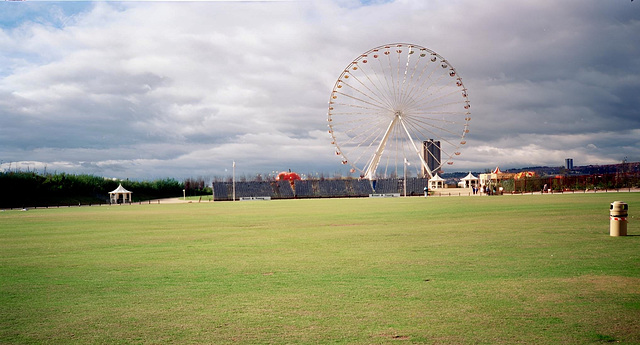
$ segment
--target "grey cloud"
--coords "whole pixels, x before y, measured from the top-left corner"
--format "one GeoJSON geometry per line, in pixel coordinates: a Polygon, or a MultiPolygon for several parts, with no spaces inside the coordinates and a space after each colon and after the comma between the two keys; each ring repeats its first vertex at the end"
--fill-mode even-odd
{"type": "Polygon", "coordinates": [[[361,7],[358,2],[320,1],[309,2],[95,3],[71,16],[64,9],[56,19],[33,21],[16,14],[19,24],[0,30],[0,62],[9,67],[0,70],[0,154],[4,162],[36,162],[80,172],[86,171],[122,177],[221,175],[234,159],[247,171],[262,172],[292,167],[299,170],[332,172],[344,170],[331,147],[326,125],[327,102],[332,87],[344,67],[360,53],[386,42],[414,42],[439,52],[456,67],[470,92],[472,118],[468,143],[452,169],[484,169],[488,164],[533,165],[561,164],[564,156],[572,155],[576,162],[592,163],[615,162],[624,153],[632,160],[640,160],[637,136],[640,125],[639,100],[640,49],[634,40],[640,24],[635,18],[636,3],[571,0],[552,4],[538,1],[454,2],[405,1],[373,2],[361,7]]]}

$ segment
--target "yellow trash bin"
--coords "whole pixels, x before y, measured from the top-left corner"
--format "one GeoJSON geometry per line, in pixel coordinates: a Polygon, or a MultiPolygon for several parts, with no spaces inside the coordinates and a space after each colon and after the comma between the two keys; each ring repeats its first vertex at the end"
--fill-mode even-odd
{"type": "Polygon", "coordinates": [[[627,236],[627,226],[628,208],[628,204],[620,201],[615,201],[610,204],[610,236],[627,236]]]}

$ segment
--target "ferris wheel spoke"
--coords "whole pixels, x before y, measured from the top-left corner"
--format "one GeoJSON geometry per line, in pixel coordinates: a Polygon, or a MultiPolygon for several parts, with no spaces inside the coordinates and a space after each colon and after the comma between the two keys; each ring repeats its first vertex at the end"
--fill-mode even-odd
{"type": "MultiPolygon", "coordinates": [[[[366,84],[353,74],[351,74],[352,78],[366,90],[371,94],[367,94],[359,88],[354,86],[349,83],[342,81],[342,85],[343,84],[349,87],[356,92],[369,99],[375,103],[379,103],[380,107],[390,109],[391,107],[390,103],[385,99],[384,100],[383,94],[379,94],[374,91],[366,84]]],[[[366,73],[360,69],[367,77],[366,73]]]]}
{"type": "MultiPolygon", "coordinates": [[[[402,51],[401,47],[395,46],[394,50],[396,54],[397,58],[395,62],[396,70],[396,75],[394,87],[395,93],[396,101],[398,105],[403,104],[403,96],[402,98],[403,92],[404,83],[406,80],[406,73],[407,65],[401,62],[401,55],[402,51]]],[[[411,55],[407,54],[407,58],[411,55]]]]}
{"type": "Polygon", "coordinates": [[[431,103],[436,103],[433,105],[443,104],[438,101],[451,99],[454,97],[459,101],[457,102],[464,104],[464,102],[461,90],[456,87],[450,91],[444,92],[445,88],[453,88],[449,85],[444,86],[439,88],[433,92],[429,94],[423,94],[420,98],[416,98],[414,103],[412,105],[415,107],[420,107],[426,104],[431,103]],[[429,97],[435,94],[438,96],[429,97]]]}
{"type": "Polygon", "coordinates": [[[411,109],[419,109],[423,111],[442,108],[449,111],[454,110],[457,105],[459,112],[466,111],[465,106],[468,102],[462,97],[455,96],[456,92],[452,92],[447,96],[442,96],[430,98],[425,98],[419,101],[414,103],[411,109]]]}
{"type": "Polygon", "coordinates": [[[432,78],[434,74],[437,70],[436,66],[432,63],[427,63],[424,67],[415,84],[411,91],[408,95],[407,99],[411,100],[415,98],[414,94],[422,92],[429,90],[425,86],[429,81],[431,86],[435,82],[432,78]],[[428,75],[424,76],[423,74],[429,71],[428,75]]]}
{"type": "MultiPolygon", "coordinates": [[[[399,87],[400,100],[404,98],[404,92],[406,85],[407,80],[407,76],[409,69],[411,58],[412,53],[408,53],[407,55],[406,62],[404,65],[403,73],[402,82],[399,87]]],[[[400,53],[398,53],[398,58],[400,63],[400,53]]]]}
{"type": "Polygon", "coordinates": [[[360,153],[356,157],[354,164],[363,160],[368,160],[364,165],[364,169],[359,169],[365,173],[369,166],[372,162],[372,153],[374,149],[377,145],[376,145],[380,140],[381,135],[382,137],[382,132],[377,132],[377,136],[373,137],[374,132],[369,138],[367,138],[361,142],[365,143],[369,143],[365,146],[358,145],[354,151],[358,151],[360,153]]]}
{"type": "Polygon", "coordinates": [[[443,113],[450,113],[465,114],[469,112],[468,108],[467,106],[468,102],[462,99],[458,100],[453,100],[453,99],[446,102],[441,102],[436,104],[432,104],[427,102],[422,104],[421,106],[415,107],[415,106],[410,108],[411,112],[418,114],[434,113],[438,114],[443,113]]]}
{"type": "Polygon", "coordinates": [[[381,106],[381,105],[370,102],[365,100],[348,94],[343,92],[337,92],[335,93],[344,96],[348,98],[371,106],[377,109],[387,109],[381,106]]]}
{"type": "MultiPolygon", "coordinates": [[[[442,107],[435,107],[432,109],[421,109],[408,111],[407,115],[417,118],[422,118],[426,120],[442,121],[446,121],[459,120],[457,121],[467,122],[469,119],[467,115],[470,112],[466,111],[458,111],[447,109],[450,111],[441,111],[442,107]]],[[[454,102],[450,105],[456,105],[454,102]]]]}
{"type": "MultiPolygon", "coordinates": [[[[363,114],[366,111],[371,114],[376,115],[383,112],[389,112],[389,110],[384,109],[382,110],[378,107],[367,107],[363,105],[361,105],[350,103],[333,103],[333,105],[337,105],[342,107],[358,109],[358,110],[362,110],[363,114]]],[[[341,114],[346,112],[343,112],[331,111],[331,115],[341,114]]],[[[350,109],[348,110],[352,110],[354,109],[350,109]]]]}
{"type": "Polygon", "coordinates": [[[350,128],[343,132],[348,138],[346,142],[348,144],[354,142],[360,145],[362,140],[367,141],[371,135],[381,131],[379,129],[377,126],[373,126],[367,122],[363,121],[360,121],[361,125],[358,125],[352,128],[350,128]]]}
{"type": "Polygon", "coordinates": [[[350,121],[357,117],[362,119],[369,120],[384,117],[390,112],[388,111],[382,111],[379,109],[368,108],[356,106],[348,106],[346,105],[341,108],[346,108],[342,111],[331,112],[332,117],[329,122],[339,123],[341,119],[347,119],[350,121]]]}
{"type": "Polygon", "coordinates": [[[389,71],[381,76],[385,79],[387,93],[391,101],[392,108],[395,108],[397,104],[397,100],[395,94],[394,82],[393,73],[392,74],[393,68],[391,64],[390,53],[388,49],[383,53],[387,58],[387,66],[383,65],[382,59],[378,59],[382,71],[389,71]]]}
{"type": "Polygon", "coordinates": [[[345,85],[352,89],[355,93],[356,93],[363,97],[360,97],[350,96],[344,93],[338,93],[344,95],[345,95],[361,103],[363,103],[374,106],[379,109],[389,109],[389,108],[388,104],[385,104],[377,99],[368,94],[365,93],[356,88],[354,88],[347,84],[343,84],[345,85]],[[363,99],[366,98],[367,100],[363,99]]]}
{"type": "Polygon", "coordinates": [[[395,50],[397,58],[396,65],[396,89],[398,100],[401,104],[401,92],[402,88],[401,79],[403,79],[404,79],[404,76],[401,78],[401,71],[403,70],[401,60],[401,55],[400,55],[402,51],[399,46],[394,49],[395,50]]]}
{"type": "Polygon", "coordinates": [[[407,140],[402,140],[403,133],[399,125],[396,129],[396,139],[395,152],[393,152],[393,165],[395,169],[395,175],[398,176],[400,175],[399,168],[403,165],[400,165],[400,161],[404,162],[404,157],[406,157],[404,154],[404,145],[407,140]]]}
{"type": "Polygon", "coordinates": [[[407,116],[413,119],[427,121],[431,121],[452,123],[465,122],[468,118],[464,115],[468,112],[444,111],[439,111],[435,110],[431,111],[411,110],[406,113],[407,116]]]}
{"type": "Polygon", "coordinates": [[[362,132],[356,135],[349,136],[347,132],[348,138],[345,142],[345,145],[351,149],[355,150],[359,150],[363,147],[369,147],[374,146],[374,143],[378,142],[382,134],[378,127],[372,127],[368,128],[364,128],[362,132]]]}
{"type": "Polygon", "coordinates": [[[443,126],[438,126],[428,122],[410,121],[411,126],[421,133],[428,134],[432,136],[442,136],[442,134],[446,134],[449,136],[458,136],[458,132],[456,132],[443,126]]]}
{"type": "Polygon", "coordinates": [[[431,127],[421,126],[414,122],[409,122],[407,126],[411,127],[411,131],[416,133],[418,137],[425,138],[438,138],[438,141],[444,142],[455,149],[457,149],[457,144],[448,138],[455,136],[457,140],[461,137],[457,133],[449,130],[445,130],[435,127],[431,127]],[[443,136],[443,133],[448,134],[443,136]]]}
{"type": "Polygon", "coordinates": [[[465,121],[467,112],[459,111],[420,111],[412,110],[410,114],[412,117],[428,119],[431,119],[435,121],[451,121],[451,123],[461,123],[465,121]],[[460,121],[448,120],[440,119],[433,116],[446,116],[447,118],[460,119],[460,121]]]}
{"type": "MultiPolygon", "coordinates": [[[[407,146],[409,150],[413,154],[417,157],[420,164],[423,167],[430,173],[427,162],[425,160],[421,155],[421,153],[416,144],[416,140],[414,137],[418,138],[422,137],[422,133],[420,131],[416,131],[412,122],[408,121],[403,121],[402,125],[405,132],[409,140],[407,142],[407,146]]],[[[424,142],[421,139],[420,142],[424,142]]]]}
{"type": "MultiPolygon", "coordinates": [[[[411,57],[415,53],[410,53],[407,57],[407,61],[405,75],[405,80],[403,81],[403,85],[401,95],[404,104],[410,97],[411,91],[415,88],[414,81],[414,77],[418,68],[420,59],[421,59],[423,54],[419,53],[417,56],[417,61],[412,64],[412,68],[408,67],[410,66],[410,61],[411,57]],[[406,78],[407,72],[411,69],[411,73],[408,80],[406,78]]],[[[428,66],[426,63],[421,73],[421,75],[428,66]]]]}
{"type": "MultiPolygon", "coordinates": [[[[464,109],[458,111],[458,113],[463,114],[461,113],[466,113],[464,106],[466,102],[459,101],[455,101],[453,102],[436,105],[429,107],[425,107],[425,110],[429,110],[436,109],[444,107],[451,107],[449,106],[460,107],[464,109]]],[[[435,112],[442,114],[443,112],[439,111],[441,112],[435,112]]]]}
{"type": "Polygon", "coordinates": [[[436,86],[440,83],[444,76],[440,76],[436,79],[430,80],[426,80],[421,86],[421,88],[424,88],[423,92],[416,93],[415,96],[411,98],[411,102],[407,105],[414,107],[418,104],[422,103],[425,99],[429,99],[432,95],[437,94],[439,90],[436,86]],[[430,84],[426,86],[425,85],[427,81],[430,81],[430,84]]]}
{"type": "MultiPolygon", "coordinates": [[[[424,76],[427,70],[430,70],[430,67],[434,67],[435,66],[431,63],[428,62],[432,60],[431,59],[430,57],[424,64],[416,80],[413,84],[411,89],[412,91],[414,90],[416,86],[420,84],[420,81],[424,76]]],[[[427,78],[428,79],[430,78],[435,70],[436,69],[431,69],[431,72],[427,78]]],[[[421,52],[419,57],[426,57],[426,53],[421,52]]],[[[416,63],[416,71],[418,65],[416,63]]],[[[409,92],[409,96],[413,93],[409,92]]]]}
{"type": "MultiPolygon", "coordinates": [[[[433,92],[438,96],[430,99],[431,100],[436,100],[444,98],[452,97],[456,97],[456,99],[459,94],[463,98],[463,91],[460,87],[456,86],[452,80],[450,83],[442,85],[433,92]],[[450,89],[446,92],[445,89],[450,89]]],[[[423,94],[422,97],[417,97],[416,100],[417,103],[421,101],[426,94],[423,94]]]]}
{"type": "MultiPolygon", "coordinates": [[[[393,72],[394,69],[392,65],[390,48],[387,48],[387,49],[384,54],[386,55],[387,59],[388,68],[390,80],[389,90],[393,93],[391,94],[393,101],[393,106],[396,107],[397,105],[397,98],[395,84],[395,80],[393,72]]],[[[386,76],[387,74],[385,74],[385,78],[386,76]]]]}
{"type": "MultiPolygon", "coordinates": [[[[353,119],[362,120],[369,120],[373,117],[377,117],[380,115],[373,112],[337,112],[332,115],[339,115],[340,117],[344,117],[345,119],[349,119],[349,123],[353,121],[353,119]]],[[[341,122],[335,122],[336,123],[343,123],[341,122]]],[[[335,121],[333,119],[332,121],[333,123],[335,121]]]]}
{"type": "Polygon", "coordinates": [[[427,60],[423,65],[422,68],[415,79],[416,73],[420,64],[419,63],[422,59],[426,57],[426,50],[420,50],[416,63],[414,64],[411,76],[405,88],[404,99],[411,99],[413,92],[416,88],[416,86],[420,85],[420,81],[424,76],[425,72],[430,69],[431,65],[427,60]]]}
{"type": "Polygon", "coordinates": [[[365,172],[365,176],[370,179],[374,178],[376,172],[383,154],[386,148],[389,143],[389,140],[393,138],[392,134],[400,118],[398,115],[395,115],[392,120],[388,124],[373,154],[369,164],[365,172]]]}
{"type": "Polygon", "coordinates": [[[431,63],[429,66],[429,75],[420,83],[418,87],[415,91],[419,93],[421,89],[423,94],[430,90],[433,85],[438,85],[445,75],[438,74],[434,79],[434,75],[438,71],[437,64],[431,63]]]}
{"type": "Polygon", "coordinates": [[[407,116],[407,121],[414,123],[420,124],[427,127],[431,127],[440,126],[449,128],[453,127],[454,128],[459,128],[460,126],[464,126],[464,121],[461,121],[455,118],[445,117],[437,117],[429,116],[431,117],[421,116],[407,116]]]}
{"type": "Polygon", "coordinates": [[[390,134],[390,138],[385,149],[386,154],[383,161],[384,171],[383,176],[387,177],[389,174],[393,174],[397,175],[397,164],[399,152],[398,148],[401,142],[401,138],[399,134],[398,126],[394,126],[391,130],[390,134]],[[396,171],[389,172],[390,168],[396,171]]]}
{"type": "Polygon", "coordinates": [[[369,83],[375,91],[370,88],[364,81],[359,79],[357,76],[352,74],[353,78],[355,79],[368,90],[374,95],[380,98],[380,100],[384,102],[389,109],[393,109],[393,103],[388,94],[382,91],[381,87],[384,87],[378,82],[374,82],[374,80],[380,80],[380,79],[376,71],[374,70],[367,72],[368,69],[361,67],[359,70],[364,76],[369,83]],[[373,73],[373,76],[370,74],[373,73]]]}
{"type": "MultiPolygon", "coordinates": [[[[410,79],[412,82],[414,78],[416,75],[417,70],[418,72],[418,68],[421,64],[419,63],[421,59],[426,58],[427,54],[427,50],[423,50],[421,49],[419,53],[417,62],[414,65],[413,71],[410,79]]],[[[428,69],[430,65],[428,61],[427,61],[423,64],[422,68],[418,74],[418,79],[417,77],[416,82],[420,82],[419,81],[422,77],[427,69],[428,69]]],[[[427,48],[422,48],[425,49],[427,48]]],[[[416,84],[411,84],[414,85],[416,84]]]]}
{"type": "Polygon", "coordinates": [[[337,122],[331,125],[335,132],[343,134],[357,133],[361,131],[366,128],[372,128],[368,121],[364,121],[361,119],[351,119],[353,120],[337,122]]]}

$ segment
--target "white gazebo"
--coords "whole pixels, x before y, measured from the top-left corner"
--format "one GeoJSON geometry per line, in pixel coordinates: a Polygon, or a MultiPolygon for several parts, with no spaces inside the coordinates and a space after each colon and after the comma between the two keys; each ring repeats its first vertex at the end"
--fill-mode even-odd
{"type": "Polygon", "coordinates": [[[132,199],[132,192],[127,190],[120,184],[119,184],[118,188],[110,192],[109,191],[110,199],[110,203],[112,204],[125,203],[131,203],[132,199]]]}
{"type": "Polygon", "coordinates": [[[433,177],[428,180],[429,184],[429,189],[434,190],[432,189],[444,188],[444,184],[445,180],[442,178],[436,173],[433,177]]]}
{"type": "Polygon", "coordinates": [[[479,185],[479,178],[473,176],[471,172],[469,172],[469,174],[460,180],[463,182],[464,182],[463,188],[471,188],[479,185]]]}

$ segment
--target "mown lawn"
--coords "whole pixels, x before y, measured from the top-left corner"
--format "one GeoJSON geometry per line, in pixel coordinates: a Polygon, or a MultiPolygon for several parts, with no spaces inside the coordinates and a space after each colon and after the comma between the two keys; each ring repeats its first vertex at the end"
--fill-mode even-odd
{"type": "Polygon", "coordinates": [[[247,344],[311,343],[373,344],[392,343],[508,344],[519,343],[640,343],[640,193],[600,193],[594,194],[461,197],[296,200],[87,207],[0,212],[0,343],[93,343],[140,344],[176,343],[247,344]],[[628,237],[609,237],[609,204],[616,199],[629,203],[628,237]]]}

